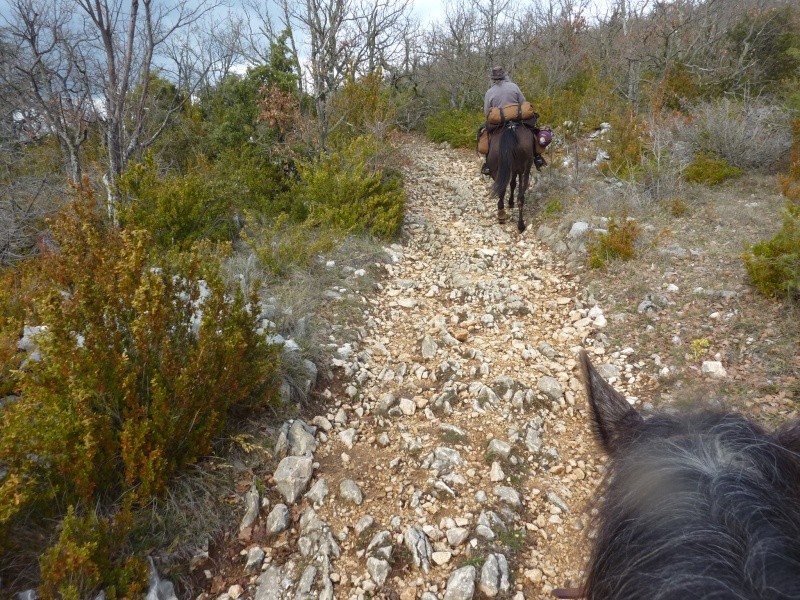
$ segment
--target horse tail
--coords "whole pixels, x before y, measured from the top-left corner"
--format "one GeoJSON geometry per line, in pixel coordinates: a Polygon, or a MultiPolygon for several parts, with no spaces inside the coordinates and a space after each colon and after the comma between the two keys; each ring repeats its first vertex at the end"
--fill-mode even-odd
{"type": "Polygon", "coordinates": [[[499,157],[499,167],[497,175],[492,188],[495,195],[500,196],[506,189],[511,179],[513,156],[517,143],[517,139],[516,132],[511,127],[504,127],[500,140],[499,157]]]}

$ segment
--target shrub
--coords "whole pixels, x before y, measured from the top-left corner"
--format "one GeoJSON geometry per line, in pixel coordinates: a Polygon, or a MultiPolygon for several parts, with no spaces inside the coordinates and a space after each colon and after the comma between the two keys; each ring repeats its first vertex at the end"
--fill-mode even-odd
{"type": "Polygon", "coordinates": [[[611,158],[606,162],[601,163],[600,168],[601,172],[609,176],[614,176],[620,179],[633,180],[642,172],[642,162],[645,151],[646,128],[644,122],[631,111],[623,115],[615,115],[610,120],[611,125],[609,154],[611,158]]]}
{"type": "Polygon", "coordinates": [[[309,211],[308,224],[314,226],[323,226],[344,233],[363,233],[389,239],[398,233],[404,217],[405,197],[399,174],[385,172],[371,167],[370,161],[380,151],[373,139],[357,138],[341,151],[322,157],[319,161],[300,165],[300,182],[292,193],[298,201],[303,203],[309,211]]]}
{"type": "MultiPolygon", "coordinates": [[[[273,398],[277,352],[255,333],[255,319],[246,309],[242,294],[227,299],[215,265],[195,251],[171,262],[161,255],[157,266],[150,264],[152,245],[146,233],[108,227],[94,210],[94,200],[88,190],[51,226],[58,251],[44,254],[37,264],[39,283],[30,300],[31,314],[49,327],[37,340],[43,359],[30,364],[20,376],[20,399],[6,406],[0,420],[0,462],[9,472],[0,484],[0,543],[13,555],[17,529],[57,522],[65,506],[95,507],[113,505],[124,493],[127,506],[135,507],[163,492],[171,476],[210,451],[211,443],[224,427],[229,412],[238,406],[263,407],[273,398]]],[[[90,543],[80,540],[69,543],[81,548],[90,543]]],[[[56,577],[57,581],[71,581],[70,574],[56,577]]],[[[81,561],[80,570],[92,570],[81,561]]]]}
{"type": "Polygon", "coordinates": [[[237,232],[234,215],[250,209],[270,216],[288,212],[297,218],[305,218],[301,205],[293,204],[285,194],[287,183],[278,165],[270,163],[260,157],[247,145],[235,151],[224,151],[213,164],[200,155],[186,174],[172,173],[166,176],[161,175],[152,157],[146,158],[144,162],[130,167],[121,179],[121,191],[127,199],[120,212],[120,222],[127,228],[148,230],[159,247],[187,249],[198,240],[223,241],[231,240],[237,232]]]}
{"type": "Polygon", "coordinates": [[[666,208],[673,217],[678,218],[686,215],[689,211],[689,206],[684,199],[677,197],[673,197],[664,202],[666,208]]]}
{"type": "Polygon", "coordinates": [[[17,269],[10,268],[0,271],[0,399],[18,390],[16,372],[23,357],[17,350],[17,344],[24,326],[24,314],[25,310],[21,293],[22,286],[20,273],[17,269]]]}
{"type": "Polygon", "coordinates": [[[783,215],[782,227],[773,238],[760,242],[747,251],[744,256],[745,267],[754,285],[766,296],[785,297],[796,300],[800,297],[800,205],[789,202],[783,215]]]}
{"type": "Polygon", "coordinates": [[[609,219],[607,233],[602,233],[596,236],[588,245],[589,265],[593,268],[603,268],[609,260],[630,260],[636,255],[635,245],[641,231],[637,221],[622,216],[620,223],[614,216],[609,219]]]}
{"type": "Polygon", "coordinates": [[[554,218],[563,211],[563,207],[561,201],[557,199],[553,199],[548,202],[543,209],[542,214],[543,218],[546,219],[554,218]]]}
{"type": "Polygon", "coordinates": [[[791,144],[791,139],[788,114],[779,108],[756,100],[736,101],[725,98],[700,105],[696,108],[694,126],[683,130],[683,135],[688,135],[696,150],[705,154],[712,154],[724,159],[730,164],[741,169],[755,169],[768,170],[777,167],[785,159],[791,144]]]}
{"type": "Polygon", "coordinates": [[[537,65],[530,73],[521,72],[518,82],[522,89],[530,91],[528,98],[532,103],[536,111],[540,114],[542,123],[562,124],[566,122],[571,122],[570,133],[577,136],[597,128],[612,115],[624,112],[625,103],[615,91],[616,84],[609,78],[602,76],[597,68],[590,66],[577,72],[560,86],[557,82],[549,81],[541,66],[537,65]]]}
{"type": "Polygon", "coordinates": [[[796,201],[800,201],[800,118],[793,120],[792,126],[793,134],[793,139],[788,173],[780,177],[781,188],[784,195],[791,200],[796,201]]]}
{"type": "Polygon", "coordinates": [[[61,523],[59,537],[55,544],[42,554],[41,561],[42,583],[40,591],[44,599],[78,600],[93,597],[95,590],[104,590],[106,599],[130,598],[143,595],[148,573],[147,565],[141,557],[124,557],[123,541],[128,537],[130,525],[130,513],[112,518],[103,518],[93,513],[83,516],[77,515],[74,507],[70,506],[61,523]]]}
{"type": "Polygon", "coordinates": [[[452,147],[476,148],[478,127],[486,120],[482,113],[470,110],[462,109],[437,112],[426,119],[426,134],[433,142],[448,142],[452,147]]]}
{"type": "Polygon", "coordinates": [[[199,239],[226,240],[232,237],[232,207],[228,196],[215,193],[213,183],[207,178],[212,166],[202,158],[187,175],[172,174],[166,177],[161,176],[152,158],[148,158],[142,163],[131,166],[121,180],[121,192],[130,199],[120,212],[120,221],[125,227],[145,229],[151,233],[156,243],[165,248],[176,247],[184,250],[199,239]]]}
{"type": "Polygon", "coordinates": [[[285,214],[272,221],[265,222],[254,216],[247,217],[251,224],[244,237],[253,249],[260,263],[274,275],[284,277],[295,269],[308,267],[316,256],[331,249],[336,243],[336,236],[330,229],[314,227],[306,223],[294,223],[285,214]]]}
{"type": "Polygon", "coordinates": [[[357,136],[368,134],[382,134],[394,123],[396,112],[389,88],[383,84],[383,76],[380,69],[357,79],[350,77],[342,88],[331,100],[332,108],[331,122],[342,122],[341,126],[331,134],[332,143],[340,145],[357,136]]]}
{"type": "Polygon", "coordinates": [[[697,155],[693,161],[684,169],[684,176],[687,181],[691,183],[699,183],[711,185],[716,185],[730,178],[740,177],[743,173],[743,169],[730,165],[725,159],[702,153],[697,155]]]}

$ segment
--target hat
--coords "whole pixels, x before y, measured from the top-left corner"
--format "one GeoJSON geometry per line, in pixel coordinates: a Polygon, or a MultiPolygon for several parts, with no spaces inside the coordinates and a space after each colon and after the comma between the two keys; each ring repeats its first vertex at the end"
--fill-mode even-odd
{"type": "Polygon", "coordinates": [[[506,78],[506,74],[505,69],[501,66],[496,66],[492,68],[490,78],[496,81],[502,80],[506,78]]]}

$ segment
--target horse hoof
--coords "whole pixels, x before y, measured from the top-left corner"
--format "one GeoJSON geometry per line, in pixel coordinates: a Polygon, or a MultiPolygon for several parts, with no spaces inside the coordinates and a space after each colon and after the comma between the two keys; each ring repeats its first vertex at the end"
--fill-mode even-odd
{"type": "Polygon", "coordinates": [[[527,226],[523,223],[518,223],[518,226],[517,226],[519,233],[523,233],[525,231],[526,227],[527,226]]]}
{"type": "Polygon", "coordinates": [[[506,211],[502,210],[498,212],[498,216],[497,214],[499,224],[505,224],[507,219],[506,211]]]}

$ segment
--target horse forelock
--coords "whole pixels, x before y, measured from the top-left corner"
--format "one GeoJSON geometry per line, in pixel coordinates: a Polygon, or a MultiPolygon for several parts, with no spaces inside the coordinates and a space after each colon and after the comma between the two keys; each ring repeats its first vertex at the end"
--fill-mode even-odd
{"type": "Polygon", "coordinates": [[[611,460],[598,519],[598,533],[587,586],[589,598],[762,598],[800,598],[800,458],[781,446],[767,433],[741,416],[701,412],[684,417],[658,416],[644,421],[632,435],[623,453],[611,460]]]}

